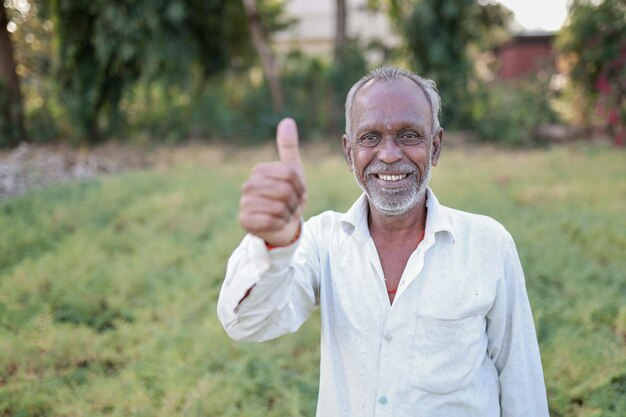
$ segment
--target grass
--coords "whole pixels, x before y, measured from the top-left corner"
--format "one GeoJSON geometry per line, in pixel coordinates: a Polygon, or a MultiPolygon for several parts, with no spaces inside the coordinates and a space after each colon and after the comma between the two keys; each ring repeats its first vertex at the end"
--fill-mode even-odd
{"type": "MultiPolygon", "coordinates": [[[[225,335],[215,315],[216,301],[228,256],[243,235],[236,221],[240,185],[255,162],[272,156],[264,149],[227,154],[205,161],[195,155],[175,160],[174,166],[50,188],[0,203],[0,415],[13,417],[58,416],[313,416],[317,397],[319,349],[319,316],[314,316],[298,333],[263,344],[232,343],[225,335]]],[[[552,417],[623,417],[626,413],[626,183],[624,152],[606,147],[583,145],[539,151],[502,151],[484,147],[446,149],[433,175],[433,186],[442,204],[494,216],[512,232],[524,265],[540,343],[552,417]]],[[[341,158],[310,149],[304,151],[310,198],[306,217],[328,209],[345,211],[359,193],[341,158]]]]}

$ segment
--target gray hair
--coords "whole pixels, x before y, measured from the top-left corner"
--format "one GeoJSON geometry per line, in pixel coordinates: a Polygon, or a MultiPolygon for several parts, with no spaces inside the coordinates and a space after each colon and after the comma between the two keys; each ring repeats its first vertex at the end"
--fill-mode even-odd
{"type": "Polygon", "coordinates": [[[372,80],[384,80],[389,81],[394,80],[398,80],[404,77],[409,79],[416,83],[424,92],[431,106],[432,120],[433,118],[432,134],[434,134],[440,129],[439,119],[439,115],[441,111],[441,99],[437,90],[436,84],[432,79],[423,78],[408,70],[391,66],[383,66],[373,70],[355,83],[348,92],[345,104],[345,119],[346,123],[345,128],[346,135],[351,140],[351,111],[355,97],[359,90],[368,82],[372,80]]]}

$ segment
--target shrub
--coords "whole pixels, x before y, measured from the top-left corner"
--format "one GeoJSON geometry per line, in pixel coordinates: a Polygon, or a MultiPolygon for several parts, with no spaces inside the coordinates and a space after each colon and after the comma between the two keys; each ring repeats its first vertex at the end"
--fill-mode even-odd
{"type": "Polygon", "coordinates": [[[559,34],[557,45],[564,55],[569,65],[569,73],[573,88],[583,97],[586,105],[579,112],[580,121],[588,125],[596,125],[602,127],[613,137],[616,144],[623,145],[626,141],[626,18],[626,3],[622,0],[605,0],[601,2],[594,2],[587,0],[576,0],[572,4],[568,23],[559,34]]]}
{"type": "Polygon", "coordinates": [[[233,142],[240,144],[251,144],[273,137],[277,123],[287,115],[297,119],[302,138],[336,136],[343,132],[344,118],[343,101],[352,83],[367,71],[366,64],[356,45],[348,43],[341,65],[330,64],[321,59],[296,53],[286,56],[280,80],[285,93],[285,112],[277,113],[273,110],[268,89],[260,74],[253,71],[234,71],[227,75],[214,78],[201,87],[189,86],[173,88],[160,84],[138,86],[125,104],[124,112],[129,115],[128,124],[131,134],[172,142],[176,142],[191,137],[233,142]]]}
{"type": "Polygon", "coordinates": [[[556,115],[550,106],[550,93],[547,87],[547,83],[539,79],[528,79],[513,84],[494,82],[482,85],[477,93],[478,97],[474,104],[472,111],[475,122],[475,130],[481,140],[510,146],[528,146],[542,144],[541,138],[537,134],[537,129],[543,124],[552,123],[557,120],[556,115]]]}

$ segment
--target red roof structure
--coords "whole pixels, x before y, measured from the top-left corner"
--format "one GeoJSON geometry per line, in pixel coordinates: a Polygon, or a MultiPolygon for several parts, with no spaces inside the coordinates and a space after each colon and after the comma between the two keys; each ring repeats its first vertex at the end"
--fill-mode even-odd
{"type": "Polygon", "coordinates": [[[505,80],[512,80],[521,78],[534,72],[540,69],[551,69],[556,73],[556,58],[553,46],[553,42],[555,37],[555,33],[537,32],[539,33],[528,32],[515,35],[510,41],[499,47],[495,51],[496,58],[499,64],[498,78],[505,80]]]}

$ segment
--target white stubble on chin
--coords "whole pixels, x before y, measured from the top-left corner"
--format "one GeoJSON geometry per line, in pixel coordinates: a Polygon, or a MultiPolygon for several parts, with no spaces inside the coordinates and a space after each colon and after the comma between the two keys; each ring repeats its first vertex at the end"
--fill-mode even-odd
{"type": "Polygon", "coordinates": [[[397,216],[405,214],[412,209],[424,198],[431,176],[432,158],[432,154],[429,152],[429,161],[423,176],[421,176],[418,184],[413,183],[409,188],[390,188],[386,189],[372,180],[368,181],[369,176],[365,175],[367,186],[361,180],[358,175],[354,165],[354,155],[352,155],[352,168],[353,174],[358,185],[366,194],[369,200],[378,211],[387,216],[397,216]]]}

